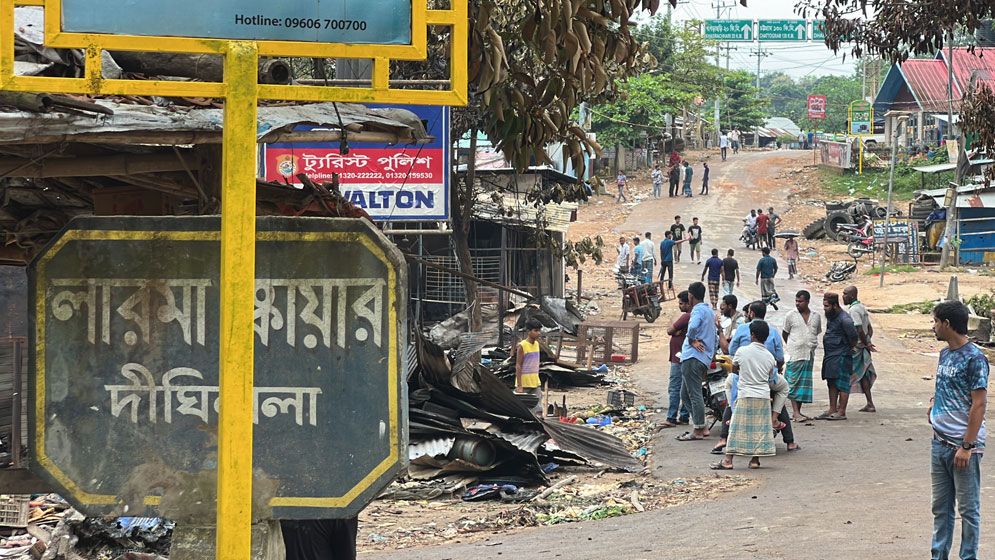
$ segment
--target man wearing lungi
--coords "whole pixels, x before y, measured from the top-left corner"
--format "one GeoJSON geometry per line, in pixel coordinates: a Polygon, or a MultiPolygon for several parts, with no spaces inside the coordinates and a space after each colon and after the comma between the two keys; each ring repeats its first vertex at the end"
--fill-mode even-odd
{"type": "Polygon", "coordinates": [[[739,374],[738,393],[731,419],[728,439],[725,449],[725,457],[721,462],[711,465],[712,470],[733,470],[733,456],[738,455],[751,457],[749,468],[755,469],[760,467],[760,456],[775,456],[775,450],[770,412],[770,388],[769,381],[772,369],[776,367],[777,361],[764,345],[770,334],[770,330],[766,322],[761,320],[754,320],[749,323],[751,342],[737,351],[733,359],[733,370],[739,374]]]}
{"type": "Polygon", "coordinates": [[[785,376],[789,385],[789,397],[793,410],[793,420],[797,422],[810,420],[801,411],[802,404],[813,402],[813,393],[812,376],[814,368],[814,353],[818,343],[818,336],[822,331],[822,323],[820,315],[810,309],[810,293],[804,289],[796,293],[795,304],[796,308],[787,314],[782,333],[783,339],[786,344],[786,363],[785,376]]]}
{"type": "Polygon", "coordinates": [[[846,420],[846,409],[851,385],[850,380],[853,370],[852,351],[858,340],[858,335],[849,314],[842,310],[838,293],[827,292],[824,296],[824,310],[826,318],[826,326],[823,342],[825,355],[822,366],[822,378],[827,382],[829,393],[829,409],[815,418],[821,420],[846,420]]]}
{"type": "Polygon", "coordinates": [[[756,273],[756,283],[760,285],[762,297],[765,301],[769,296],[776,294],[774,279],[778,270],[778,266],[776,260],[771,256],[769,247],[762,248],[763,257],[757,262],[756,273]]]}
{"type": "Polygon", "coordinates": [[[876,348],[872,342],[873,331],[868,310],[858,299],[858,289],[854,286],[849,286],[843,290],[843,303],[849,306],[847,310],[857,331],[859,339],[853,353],[853,363],[854,371],[851,381],[852,391],[858,388],[865,395],[866,405],[858,411],[862,412],[876,412],[872,397],[871,390],[877,376],[872,361],[871,352],[875,352],[876,348]]]}

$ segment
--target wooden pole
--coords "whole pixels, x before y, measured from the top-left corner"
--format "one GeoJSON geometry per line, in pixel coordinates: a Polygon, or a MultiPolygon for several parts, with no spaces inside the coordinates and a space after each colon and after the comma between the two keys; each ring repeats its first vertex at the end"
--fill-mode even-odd
{"type": "Polygon", "coordinates": [[[253,353],[254,341],[255,222],[257,99],[257,46],[254,42],[234,41],[229,43],[224,63],[225,89],[221,231],[220,322],[220,398],[217,488],[218,493],[216,558],[251,558],[254,373],[253,353]]]}

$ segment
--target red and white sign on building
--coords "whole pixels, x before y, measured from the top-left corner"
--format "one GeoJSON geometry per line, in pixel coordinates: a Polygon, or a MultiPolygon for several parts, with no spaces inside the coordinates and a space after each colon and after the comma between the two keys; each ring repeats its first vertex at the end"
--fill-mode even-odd
{"type": "Polygon", "coordinates": [[[807,103],[807,113],[809,119],[825,119],[827,110],[827,97],[824,95],[809,95],[807,103]]]}

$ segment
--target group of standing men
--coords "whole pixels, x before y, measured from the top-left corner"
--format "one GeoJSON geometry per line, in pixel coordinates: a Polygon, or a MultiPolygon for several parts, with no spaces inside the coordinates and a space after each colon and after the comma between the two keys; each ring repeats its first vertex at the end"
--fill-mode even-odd
{"type": "MultiPolygon", "coordinates": [[[[666,174],[669,182],[668,197],[675,197],[681,194],[685,197],[693,197],[693,191],[692,183],[695,170],[687,160],[682,160],[669,166],[666,174]],[[679,194],[680,185],[684,185],[682,190],[679,194]]],[[[659,164],[655,164],[651,173],[652,193],[654,198],[661,198],[664,178],[664,173],[659,164]]],[[[706,161],[703,165],[700,195],[707,195],[709,191],[709,181],[710,169],[706,161]]]]}
{"type": "Polygon", "coordinates": [[[646,283],[653,281],[655,264],[660,263],[659,281],[668,280],[669,288],[673,288],[674,262],[680,262],[682,254],[682,244],[688,242],[691,261],[701,263],[702,228],[697,217],[693,217],[691,226],[685,226],[678,214],[669,229],[665,231],[664,237],[659,246],[659,262],[656,255],[656,248],[651,232],[645,232],[643,239],[637,236],[631,239],[632,245],[624,236],[619,238],[618,254],[615,266],[616,272],[628,272],[646,283]]]}

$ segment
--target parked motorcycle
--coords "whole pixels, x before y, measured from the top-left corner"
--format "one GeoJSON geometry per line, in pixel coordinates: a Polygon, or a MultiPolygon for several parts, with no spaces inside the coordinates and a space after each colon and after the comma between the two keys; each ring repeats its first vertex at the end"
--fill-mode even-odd
{"type": "Polygon", "coordinates": [[[723,417],[724,410],[728,405],[728,397],[726,393],[726,379],[731,369],[732,359],[727,356],[717,356],[711,364],[705,379],[702,383],[702,393],[707,412],[713,419],[710,429],[723,417]]]}
{"type": "Polygon", "coordinates": [[[626,320],[629,313],[639,316],[643,316],[648,323],[652,323],[661,315],[661,297],[662,287],[660,283],[656,282],[643,283],[641,279],[631,274],[618,272],[615,277],[622,295],[622,306],[623,314],[622,319],[626,320]]]}

